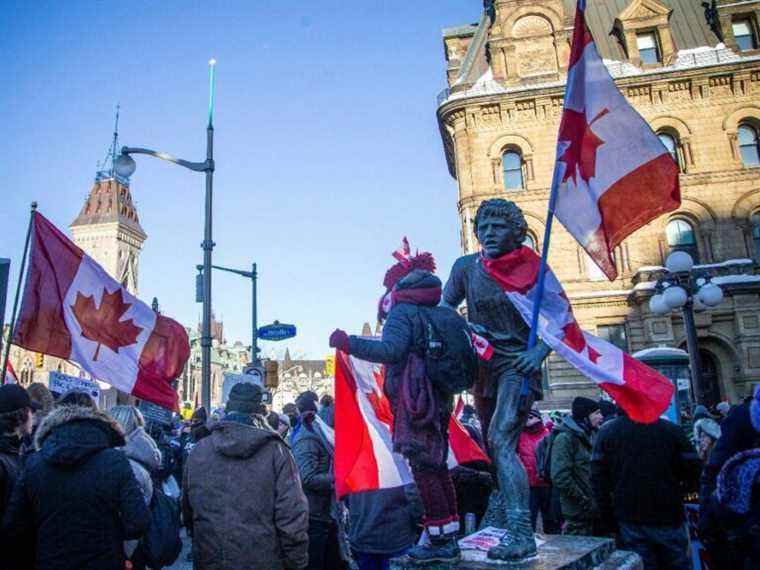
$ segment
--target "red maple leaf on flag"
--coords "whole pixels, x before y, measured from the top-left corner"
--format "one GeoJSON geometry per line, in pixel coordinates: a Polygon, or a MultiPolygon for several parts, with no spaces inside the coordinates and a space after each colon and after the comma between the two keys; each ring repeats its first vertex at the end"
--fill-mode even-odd
{"type": "Polygon", "coordinates": [[[124,303],[121,288],[109,294],[105,287],[99,308],[95,306],[94,295],[84,296],[81,292],[77,292],[75,304],[71,306],[74,314],[82,329],[82,336],[97,343],[97,347],[92,361],[97,361],[101,345],[105,345],[117,354],[120,347],[128,346],[137,342],[137,338],[142,328],[135,325],[133,319],[122,321],[120,320],[132,303],[124,303]]]}
{"type": "Polygon", "coordinates": [[[566,169],[562,180],[562,184],[572,177],[577,187],[577,178],[578,172],[582,179],[588,182],[595,174],[596,155],[598,147],[605,143],[590,129],[593,123],[608,113],[608,109],[602,110],[589,124],[586,120],[585,110],[578,112],[566,108],[563,113],[558,139],[569,144],[558,159],[566,164],[566,169]]]}

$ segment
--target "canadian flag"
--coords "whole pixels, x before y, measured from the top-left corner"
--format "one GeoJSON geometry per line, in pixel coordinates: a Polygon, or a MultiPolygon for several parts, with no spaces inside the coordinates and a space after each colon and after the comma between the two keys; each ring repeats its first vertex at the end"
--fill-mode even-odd
{"type": "MultiPolygon", "coordinates": [[[[383,391],[384,379],[384,369],[381,365],[362,360],[337,350],[336,357],[335,390],[335,446],[334,463],[337,498],[359,492],[400,486],[413,482],[410,466],[402,455],[393,452],[392,435],[393,416],[389,402],[383,391]]],[[[468,433],[453,413],[449,426],[449,442],[448,465],[451,470],[458,465],[474,461],[489,461],[488,457],[468,433]]]]}
{"type": "Polygon", "coordinates": [[[15,371],[9,359],[7,362],[6,369],[3,382],[5,384],[18,384],[18,379],[16,375],[15,371]]]}
{"type": "Polygon", "coordinates": [[[581,245],[611,281],[617,277],[614,250],[627,236],[663,213],[675,210],[680,204],[678,168],[666,148],[649,126],[619,91],[598,53],[585,21],[585,0],[578,0],[563,111],[559,132],[554,177],[556,197],[555,215],[581,245]]]}
{"type": "Polygon", "coordinates": [[[42,215],[34,212],[30,260],[19,318],[12,337],[12,343],[37,352],[48,354],[76,362],[93,377],[144,400],[172,409],[177,409],[177,395],[169,383],[179,376],[189,356],[189,343],[185,328],[175,321],[158,314],[131,294],[98,264],[73,243],[42,215]]]}
{"type": "MultiPolygon", "coordinates": [[[[558,354],[585,376],[593,380],[615,400],[632,420],[643,423],[655,422],[669,406],[675,388],[670,380],[645,364],[635,359],[617,347],[581,329],[574,316],[571,305],[560,283],[550,268],[546,267],[544,290],[540,305],[538,336],[558,354]]],[[[537,281],[540,265],[540,258],[531,248],[522,247],[495,260],[490,260],[482,256],[480,260],[486,272],[500,285],[511,302],[518,310],[526,323],[530,327],[537,291],[537,281]]]]}

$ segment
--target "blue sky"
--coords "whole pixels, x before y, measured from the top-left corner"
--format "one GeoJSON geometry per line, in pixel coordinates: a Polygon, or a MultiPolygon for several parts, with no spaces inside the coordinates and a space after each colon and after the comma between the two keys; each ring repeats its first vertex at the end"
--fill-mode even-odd
{"type": "MultiPolygon", "coordinates": [[[[158,149],[193,161],[204,158],[208,59],[217,58],[214,224],[214,263],[238,268],[258,262],[260,325],[276,319],[298,325],[299,337],[286,343],[263,343],[264,351],[289,349],[316,359],[328,354],[327,337],[336,325],[356,334],[366,320],[373,323],[383,275],[392,260],[390,255],[405,234],[415,246],[433,251],[444,279],[460,249],[456,184],[447,171],[435,115],[437,92],[446,85],[441,28],[477,21],[483,3],[478,0],[416,1],[272,0],[209,2],[73,1],[61,2],[4,2],[0,23],[0,46],[7,78],[0,92],[0,115],[4,129],[0,142],[0,257],[11,257],[14,287],[31,200],[39,201],[41,212],[64,229],[78,213],[110,141],[115,104],[121,103],[121,143],[158,149]]],[[[132,193],[148,237],[140,261],[140,296],[147,301],[158,296],[164,313],[190,326],[198,322],[201,307],[194,302],[195,265],[202,261],[203,177],[155,159],[138,157],[138,170],[132,178],[132,193]]],[[[250,341],[250,287],[242,277],[216,273],[214,284],[214,310],[224,321],[228,340],[250,341]]]]}

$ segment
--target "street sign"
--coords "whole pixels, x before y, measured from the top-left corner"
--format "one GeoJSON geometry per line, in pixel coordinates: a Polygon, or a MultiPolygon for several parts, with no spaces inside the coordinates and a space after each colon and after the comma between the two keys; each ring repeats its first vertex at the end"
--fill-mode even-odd
{"type": "Polygon", "coordinates": [[[60,396],[72,390],[87,393],[97,404],[100,394],[100,389],[98,385],[95,381],[71,376],[55,371],[49,371],[49,390],[56,395],[60,396]]]}
{"type": "Polygon", "coordinates": [[[274,321],[274,323],[258,328],[258,338],[270,341],[279,341],[291,338],[296,336],[296,326],[289,324],[279,323],[279,321],[274,321]]]}

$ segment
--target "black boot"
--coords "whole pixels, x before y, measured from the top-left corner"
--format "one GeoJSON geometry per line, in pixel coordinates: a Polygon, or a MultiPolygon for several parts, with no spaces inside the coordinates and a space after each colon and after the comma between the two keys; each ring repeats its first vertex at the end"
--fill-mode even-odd
{"type": "Polygon", "coordinates": [[[502,539],[500,543],[489,550],[487,554],[488,558],[496,560],[514,562],[532,558],[538,555],[529,511],[523,510],[507,510],[507,533],[502,539]]]}
{"type": "Polygon", "coordinates": [[[407,554],[411,562],[417,565],[423,565],[437,563],[453,563],[457,562],[461,559],[456,533],[454,533],[432,538],[430,544],[414,546],[407,554]]]}

